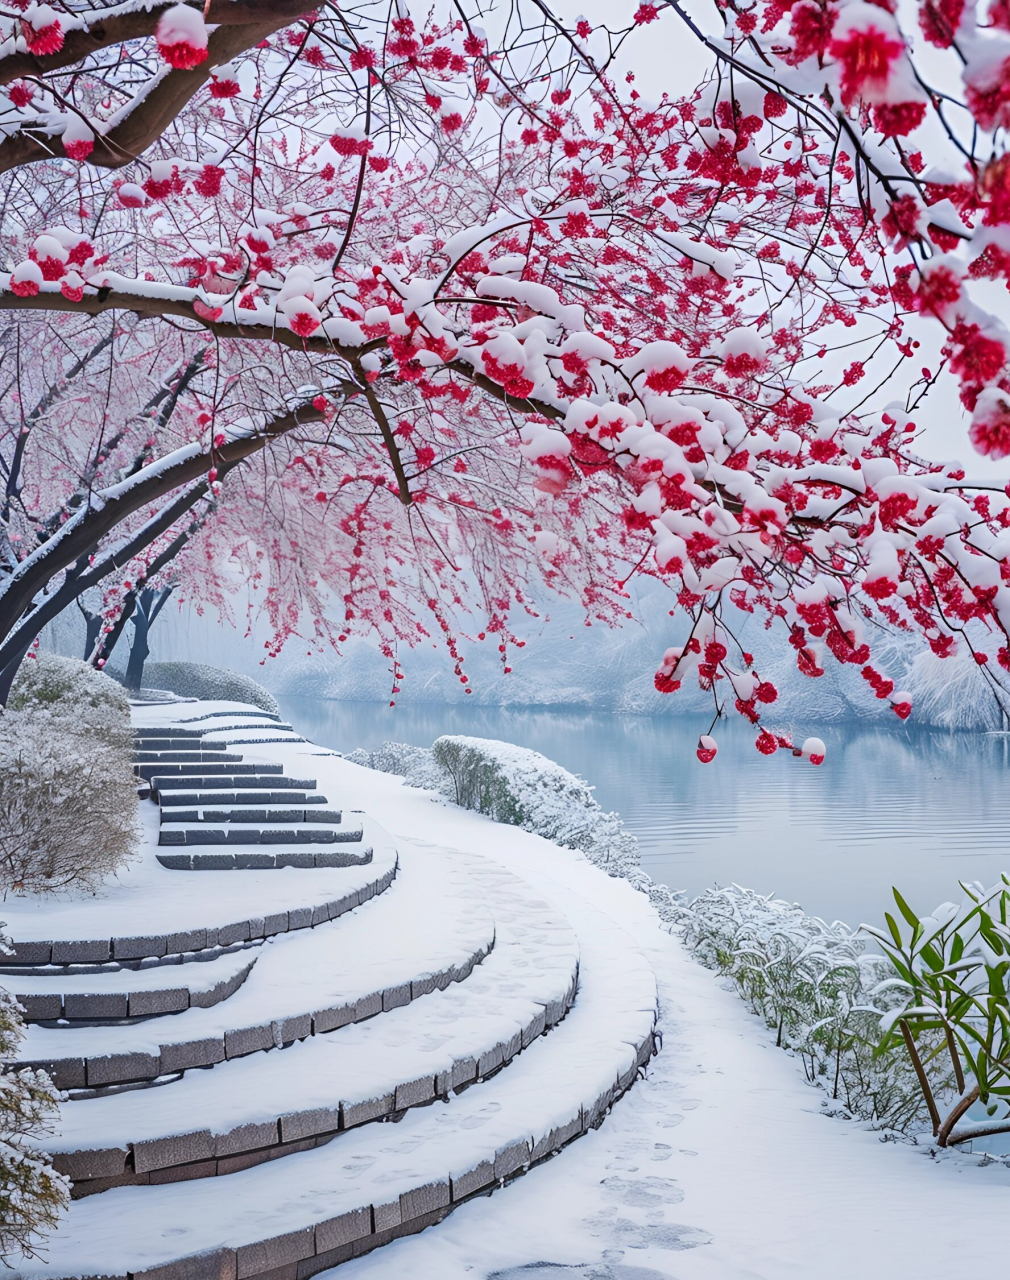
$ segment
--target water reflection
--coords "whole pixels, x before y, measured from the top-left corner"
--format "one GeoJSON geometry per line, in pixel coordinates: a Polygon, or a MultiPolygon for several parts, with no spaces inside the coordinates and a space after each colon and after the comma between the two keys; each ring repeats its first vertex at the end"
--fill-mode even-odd
{"type": "Polygon", "coordinates": [[[831,724],[810,729],[827,742],[828,760],[819,770],[782,753],[769,760],[754,750],[752,733],[739,723],[717,728],[720,751],[715,763],[702,767],[693,756],[698,736],[708,725],[695,717],[595,715],[591,713],[456,706],[388,707],[378,704],[290,697],[281,699],[283,710],[308,738],[343,751],[392,739],[428,746],[441,733],[456,732],[503,739],[538,750],[594,783],[599,803],[618,812],[642,844],[644,868],[658,881],[695,892],[711,884],[734,881],[799,902],[810,912],[855,923],[880,920],[895,883],[923,910],[957,894],[958,878],[991,882],[1010,867],[1010,794],[1005,784],[1010,747],[1006,737],[831,724]]]}

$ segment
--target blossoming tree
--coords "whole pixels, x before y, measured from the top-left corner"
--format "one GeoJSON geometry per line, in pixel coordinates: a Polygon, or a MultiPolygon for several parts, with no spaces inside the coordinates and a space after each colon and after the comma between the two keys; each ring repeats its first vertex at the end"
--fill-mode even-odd
{"type": "MultiPolygon", "coordinates": [[[[509,661],[513,622],[541,584],[578,595],[597,617],[620,619],[633,573],[666,578],[684,635],[660,660],[656,687],[672,694],[690,677],[755,725],[757,749],[824,757],[818,739],[799,746],[764,723],[777,694],[738,639],[741,616],[756,612],[812,679],[828,660],[857,665],[879,698],[905,719],[912,704],[870,652],[877,628],[918,632],[941,657],[966,643],[996,692],[1010,673],[1007,510],[1002,489],[921,457],[915,443],[936,375],[917,368],[914,312],[928,311],[949,328],[949,367],[962,381],[976,445],[1000,452],[1004,345],[963,291],[968,269],[938,252],[967,237],[965,182],[934,183],[902,141],[931,105],[888,11],[867,5],[728,8],[711,75],[687,98],[648,104],[615,82],[588,22],[567,28],[537,3],[509,10],[492,41],[461,4],[438,21],[370,6],[307,12],[237,0],[206,6],[28,8],[8,22],[0,69],[6,92],[1,310],[12,375],[7,394],[5,545],[0,590],[0,686],[52,613],[100,582],[110,588],[109,618],[208,501],[215,509],[187,541],[180,592],[225,609],[239,579],[265,604],[276,650],[293,636],[340,644],[352,630],[378,631],[399,677],[398,645],[441,630],[465,684],[457,627],[469,607],[509,661]],[[869,359],[890,361],[885,387],[865,388],[869,359]]],[[[982,180],[972,187],[982,242],[999,243],[982,180]]],[[[644,3],[604,40],[612,54],[629,29],[664,15],[644,3]]],[[[705,734],[698,757],[712,759],[716,740],[705,734]]]]}

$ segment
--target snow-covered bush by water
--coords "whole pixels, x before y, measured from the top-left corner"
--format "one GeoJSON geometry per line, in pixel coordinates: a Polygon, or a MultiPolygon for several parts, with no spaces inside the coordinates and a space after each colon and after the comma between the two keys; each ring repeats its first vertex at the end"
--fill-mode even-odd
{"type": "Polygon", "coordinates": [[[137,797],[132,765],[132,733],[127,695],[115,682],[79,661],[42,653],[24,663],[0,720],[0,894],[54,892],[70,888],[93,890],[129,857],[137,839],[136,820],[137,797]]]}
{"type": "Polygon", "coordinates": [[[564,847],[582,851],[593,863],[618,875],[637,871],[640,856],[637,841],[623,826],[617,815],[603,810],[592,795],[592,786],[539,753],[503,741],[458,735],[446,735],[438,738],[430,749],[391,742],[383,743],[377,752],[356,751],[346,756],[351,762],[402,776],[411,785],[439,791],[456,804],[486,814],[498,821],[538,834],[564,847]]]}
{"type": "MultiPolygon", "coordinates": [[[[67,1178],[53,1170],[50,1156],[36,1147],[37,1140],[53,1130],[58,1111],[58,1094],[46,1073],[27,1069],[16,1071],[8,1069],[0,1073],[0,1260],[9,1265],[20,1255],[31,1257],[45,1236],[57,1226],[62,1209],[68,1204],[70,1185],[67,1178]]],[[[23,1036],[24,1028],[17,1003],[8,992],[0,988],[0,1061],[11,1061],[23,1036]]],[[[0,954],[7,950],[6,939],[0,938],[0,954]]]]}
{"type": "Polygon", "coordinates": [[[280,714],[278,704],[270,693],[250,677],[208,665],[185,662],[147,662],[144,672],[144,688],[163,689],[178,695],[200,699],[245,702],[274,715],[280,714]]]}

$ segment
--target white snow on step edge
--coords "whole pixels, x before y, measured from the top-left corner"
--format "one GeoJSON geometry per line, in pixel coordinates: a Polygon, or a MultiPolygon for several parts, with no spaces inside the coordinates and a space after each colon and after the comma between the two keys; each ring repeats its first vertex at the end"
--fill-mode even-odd
{"type": "MultiPolygon", "coordinates": [[[[155,935],[217,927],[266,914],[322,904],[379,878],[394,858],[388,842],[373,841],[373,863],[355,868],[290,868],[262,870],[181,872],[161,867],[156,854],[174,851],[168,846],[158,849],[158,809],[150,802],[140,802],[140,815],[145,835],[135,860],[102,888],[100,897],[71,899],[10,898],[0,906],[0,919],[6,921],[6,932],[17,941],[56,939],[88,939],[155,935]]],[[[268,846],[249,845],[249,851],[263,852],[268,846]]]]}
{"type": "MultiPolygon", "coordinates": [[[[97,1057],[134,1051],[157,1054],[161,1045],[180,1044],[356,1001],[365,995],[446,970],[493,946],[495,922],[473,881],[449,859],[426,859],[414,853],[385,892],[331,922],[274,936],[258,949],[259,959],[248,979],[230,999],[208,1008],[191,1008],[174,1015],[122,1026],[52,1028],[30,1025],[17,1057],[24,1061],[50,1061],[65,1057],[97,1057]]],[[[393,859],[392,845],[387,837],[383,856],[377,847],[373,864],[334,870],[329,875],[355,877],[338,883],[343,893],[382,874],[393,859]]],[[[199,882],[223,877],[240,880],[257,872],[168,871],[164,874],[199,882]]],[[[312,871],[267,871],[266,876],[305,875],[312,871]]],[[[268,894],[260,899],[259,915],[273,909],[268,894]]],[[[210,899],[221,886],[208,885],[210,899]]],[[[372,834],[378,838],[380,830],[372,823],[372,834]]]]}
{"type": "MultiPolygon", "coordinates": [[[[222,1135],[244,1124],[258,1124],[287,1113],[367,1101],[393,1093],[398,1085],[442,1073],[469,1056],[478,1059],[529,1026],[548,1003],[564,999],[578,969],[579,953],[576,937],[557,909],[537,900],[528,885],[480,859],[466,859],[468,873],[487,896],[494,914],[495,947],[467,979],[369,1020],[299,1042],[281,1053],[255,1054],[192,1073],[153,1094],[144,1090],[79,1102],[63,1108],[61,1133],[45,1145],[52,1151],[96,1149],[205,1129],[222,1135]]],[[[435,896],[416,895],[418,855],[412,851],[404,860],[404,890],[419,907],[430,908],[435,896]]],[[[376,985],[369,966],[377,960],[373,953],[358,954],[359,979],[376,985]]],[[[436,850],[426,862],[451,856],[436,850]]]]}
{"type": "Polygon", "coordinates": [[[186,963],[158,965],[140,969],[121,968],[112,964],[95,973],[61,972],[54,968],[38,973],[0,974],[0,985],[18,995],[35,996],[49,994],[111,994],[161,990],[169,988],[185,988],[194,993],[204,993],[226,982],[253,963],[260,953],[257,948],[222,954],[211,959],[186,963]]]}
{"type": "Polygon", "coordinates": [[[574,1008],[556,1030],[536,1041],[500,1074],[452,1099],[451,1103],[412,1111],[397,1125],[369,1125],[345,1133],[326,1146],[225,1177],[165,1186],[120,1188],[73,1203],[68,1220],[50,1241],[48,1260],[20,1263],[19,1274],[29,1278],[124,1274],[223,1246],[236,1247],[312,1225],[366,1204],[384,1204],[435,1179],[461,1174],[517,1140],[536,1140],[577,1117],[634,1064],[637,1046],[649,1035],[657,1012],[654,973],[629,936],[605,915],[584,902],[580,915],[582,986],[574,1008]]]}

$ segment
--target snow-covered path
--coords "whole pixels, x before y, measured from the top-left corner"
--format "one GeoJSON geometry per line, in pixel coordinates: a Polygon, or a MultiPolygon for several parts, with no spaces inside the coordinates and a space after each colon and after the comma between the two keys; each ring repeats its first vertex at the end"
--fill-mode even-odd
{"type": "MultiPolygon", "coordinates": [[[[555,1280],[848,1280],[855,1275],[877,1280],[945,1280],[981,1264],[1003,1263],[1007,1248],[1001,1225],[1010,1202],[1010,1170],[967,1155],[935,1160],[922,1148],[886,1142],[853,1124],[822,1115],[821,1098],[737,998],[663,930],[643,896],[590,866],[580,855],[432,799],[388,775],[355,770],[354,787],[364,809],[380,814],[398,843],[424,838],[500,860],[570,912],[574,892],[606,910],[633,935],[656,971],[662,1002],[663,1051],[649,1064],[647,1075],[616,1106],[604,1125],[539,1168],[489,1197],[462,1206],[439,1226],[340,1267],[339,1280],[514,1280],[555,1280]]],[[[334,771],[355,768],[334,760],[334,771]]]]}

